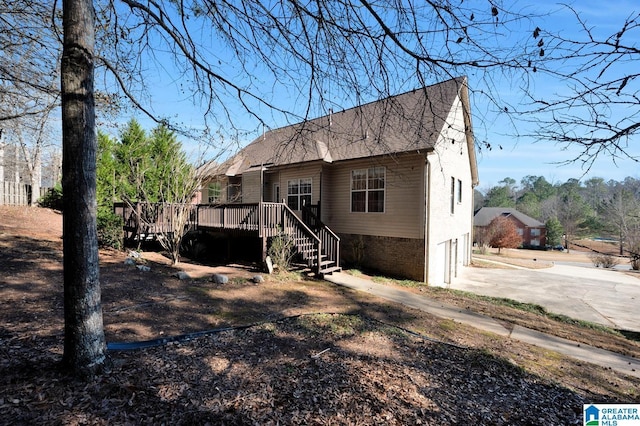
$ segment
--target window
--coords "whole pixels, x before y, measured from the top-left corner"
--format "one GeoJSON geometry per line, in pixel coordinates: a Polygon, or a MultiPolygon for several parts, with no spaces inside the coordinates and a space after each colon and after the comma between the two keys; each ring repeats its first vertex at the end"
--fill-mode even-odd
{"type": "Polygon", "coordinates": [[[457,201],[458,203],[462,203],[462,182],[459,178],[457,181],[457,201]]]}
{"type": "Polygon", "coordinates": [[[227,188],[227,198],[228,202],[242,202],[242,182],[241,177],[235,176],[233,177],[229,177],[229,182],[227,188]]]}
{"type": "Polygon", "coordinates": [[[385,181],[386,179],[384,167],[371,167],[373,168],[353,170],[351,174],[351,212],[384,212],[385,188],[385,181]]]}
{"type": "Polygon", "coordinates": [[[450,213],[454,215],[455,209],[455,205],[456,185],[456,179],[453,177],[451,177],[451,181],[450,200],[450,213]]]}
{"type": "Polygon", "coordinates": [[[211,204],[215,204],[220,202],[221,200],[221,186],[220,182],[213,182],[208,184],[208,203],[211,204]]]}
{"type": "Polygon", "coordinates": [[[536,237],[541,235],[540,229],[538,228],[533,228],[530,230],[530,234],[532,237],[536,237]]]}
{"type": "Polygon", "coordinates": [[[303,178],[305,179],[291,180],[288,181],[287,190],[287,205],[293,210],[301,210],[303,206],[311,204],[312,182],[312,178],[303,178]]]}

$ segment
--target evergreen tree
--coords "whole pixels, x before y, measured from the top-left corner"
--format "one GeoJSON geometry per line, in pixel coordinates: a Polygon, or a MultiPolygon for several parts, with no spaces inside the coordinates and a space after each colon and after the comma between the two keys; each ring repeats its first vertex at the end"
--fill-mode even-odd
{"type": "Polygon", "coordinates": [[[506,186],[495,186],[490,189],[486,195],[484,201],[484,207],[515,207],[515,202],[512,196],[510,189],[506,186]]]}
{"type": "Polygon", "coordinates": [[[153,196],[154,192],[153,188],[158,183],[154,181],[154,173],[152,172],[150,144],[145,131],[135,119],[131,119],[121,133],[120,140],[115,149],[115,154],[117,161],[117,168],[116,172],[117,178],[116,186],[118,193],[120,199],[132,202],[146,200],[150,202],[157,202],[157,199],[153,196]]]}
{"type": "Polygon", "coordinates": [[[102,131],[98,131],[98,138],[97,167],[97,189],[96,187],[97,196],[98,210],[111,209],[114,201],[118,199],[117,195],[119,192],[116,186],[116,181],[118,165],[115,155],[115,148],[117,142],[102,131]]]}
{"type": "Polygon", "coordinates": [[[116,241],[115,235],[120,222],[116,221],[111,209],[114,201],[120,200],[130,205],[139,204],[140,222],[154,225],[162,216],[162,227],[157,236],[162,245],[170,254],[174,263],[178,263],[180,243],[187,229],[191,210],[191,203],[200,183],[197,171],[189,162],[175,133],[162,124],[153,129],[149,136],[136,120],[132,118],[121,133],[119,142],[110,138],[101,131],[98,136],[99,142],[97,169],[97,187],[99,210],[102,224],[108,228],[104,234],[108,241],[116,241]]]}
{"type": "Polygon", "coordinates": [[[530,192],[525,192],[517,201],[516,206],[517,210],[531,217],[538,219],[541,217],[541,206],[540,201],[534,193],[530,192]]]}
{"type": "Polygon", "coordinates": [[[562,243],[562,236],[564,232],[562,226],[560,222],[556,217],[552,217],[546,221],[545,225],[546,229],[546,244],[550,246],[554,247],[562,243]]]}

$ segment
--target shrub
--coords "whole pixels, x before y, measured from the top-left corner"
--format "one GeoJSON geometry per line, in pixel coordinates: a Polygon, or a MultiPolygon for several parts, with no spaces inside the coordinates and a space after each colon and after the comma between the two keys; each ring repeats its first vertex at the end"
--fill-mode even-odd
{"type": "Polygon", "coordinates": [[[589,254],[590,259],[595,267],[612,268],[619,263],[618,259],[614,256],[610,254],[600,253],[594,253],[589,254]]]}
{"type": "Polygon", "coordinates": [[[97,228],[98,244],[102,247],[110,247],[118,250],[122,248],[123,244],[123,222],[122,218],[111,211],[107,209],[99,209],[97,216],[97,228]]]}
{"type": "Polygon", "coordinates": [[[636,271],[640,270],[640,244],[636,242],[632,242],[629,247],[628,250],[630,254],[631,259],[630,261],[632,270],[636,271]]]}
{"type": "Polygon", "coordinates": [[[52,188],[42,197],[38,200],[38,204],[40,207],[54,209],[54,210],[63,211],[63,200],[62,189],[61,184],[57,184],[52,188]]]}
{"type": "Polygon", "coordinates": [[[293,239],[288,235],[282,232],[279,233],[279,234],[272,238],[268,251],[268,255],[271,257],[273,264],[278,266],[281,271],[288,271],[291,267],[292,260],[295,253],[294,251],[295,245],[293,239]]]}

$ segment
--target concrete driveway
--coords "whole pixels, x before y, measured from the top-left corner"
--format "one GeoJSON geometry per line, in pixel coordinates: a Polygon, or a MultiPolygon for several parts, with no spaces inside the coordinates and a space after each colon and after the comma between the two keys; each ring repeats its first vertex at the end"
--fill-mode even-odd
{"type": "Polygon", "coordinates": [[[557,264],[550,268],[533,270],[529,269],[506,269],[464,268],[463,274],[450,288],[489,296],[510,298],[522,302],[533,303],[543,306],[550,312],[566,315],[570,317],[605,325],[616,329],[640,332],[640,276],[631,276],[619,271],[564,264],[557,264]]]}

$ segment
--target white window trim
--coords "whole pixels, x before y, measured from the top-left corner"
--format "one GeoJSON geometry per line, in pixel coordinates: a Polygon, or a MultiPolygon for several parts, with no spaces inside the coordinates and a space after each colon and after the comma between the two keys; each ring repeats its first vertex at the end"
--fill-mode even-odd
{"type": "Polygon", "coordinates": [[[450,214],[453,215],[455,214],[455,207],[457,203],[456,179],[453,175],[450,179],[450,214]]]}
{"type": "Polygon", "coordinates": [[[386,189],[387,185],[386,172],[386,167],[382,166],[371,167],[358,169],[352,169],[350,172],[350,213],[361,213],[381,214],[386,212],[386,189]],[[378,192],[382,191],[383,195],[383,207],[382,211],[369,212],[368,208],[369,192],[378,192]],[[369,171],[378,168],[383,170],[383,188],[369,189],[369,171]],[[366,176],[365,180],[367,188],[354,190],[353,187],[353,171],[366,171],[366,176]],[[353,192],[365,192],[365,211],[354,211],[353,206],[353,192]]]}
{"type": "Polygon", "coordinates": [[[287,180],[287,194],[286,203],[288,206],[289,197],[295,196],[298,200],[297,205],[298,203],[298,211],[302,209],[303,205],[302,204],[302,196],[309,196],[311,199],[313,192],[313,178],[300,178],[298,179],[291,179],[287,180]],[[309,181],[309,192],[304,194],[300,192],[301,184],[302,181],[309,181]],[[290,182],[296,182],[298,186],[298,194],[290,194],[289,191],[290,186],[290,182]]]}

